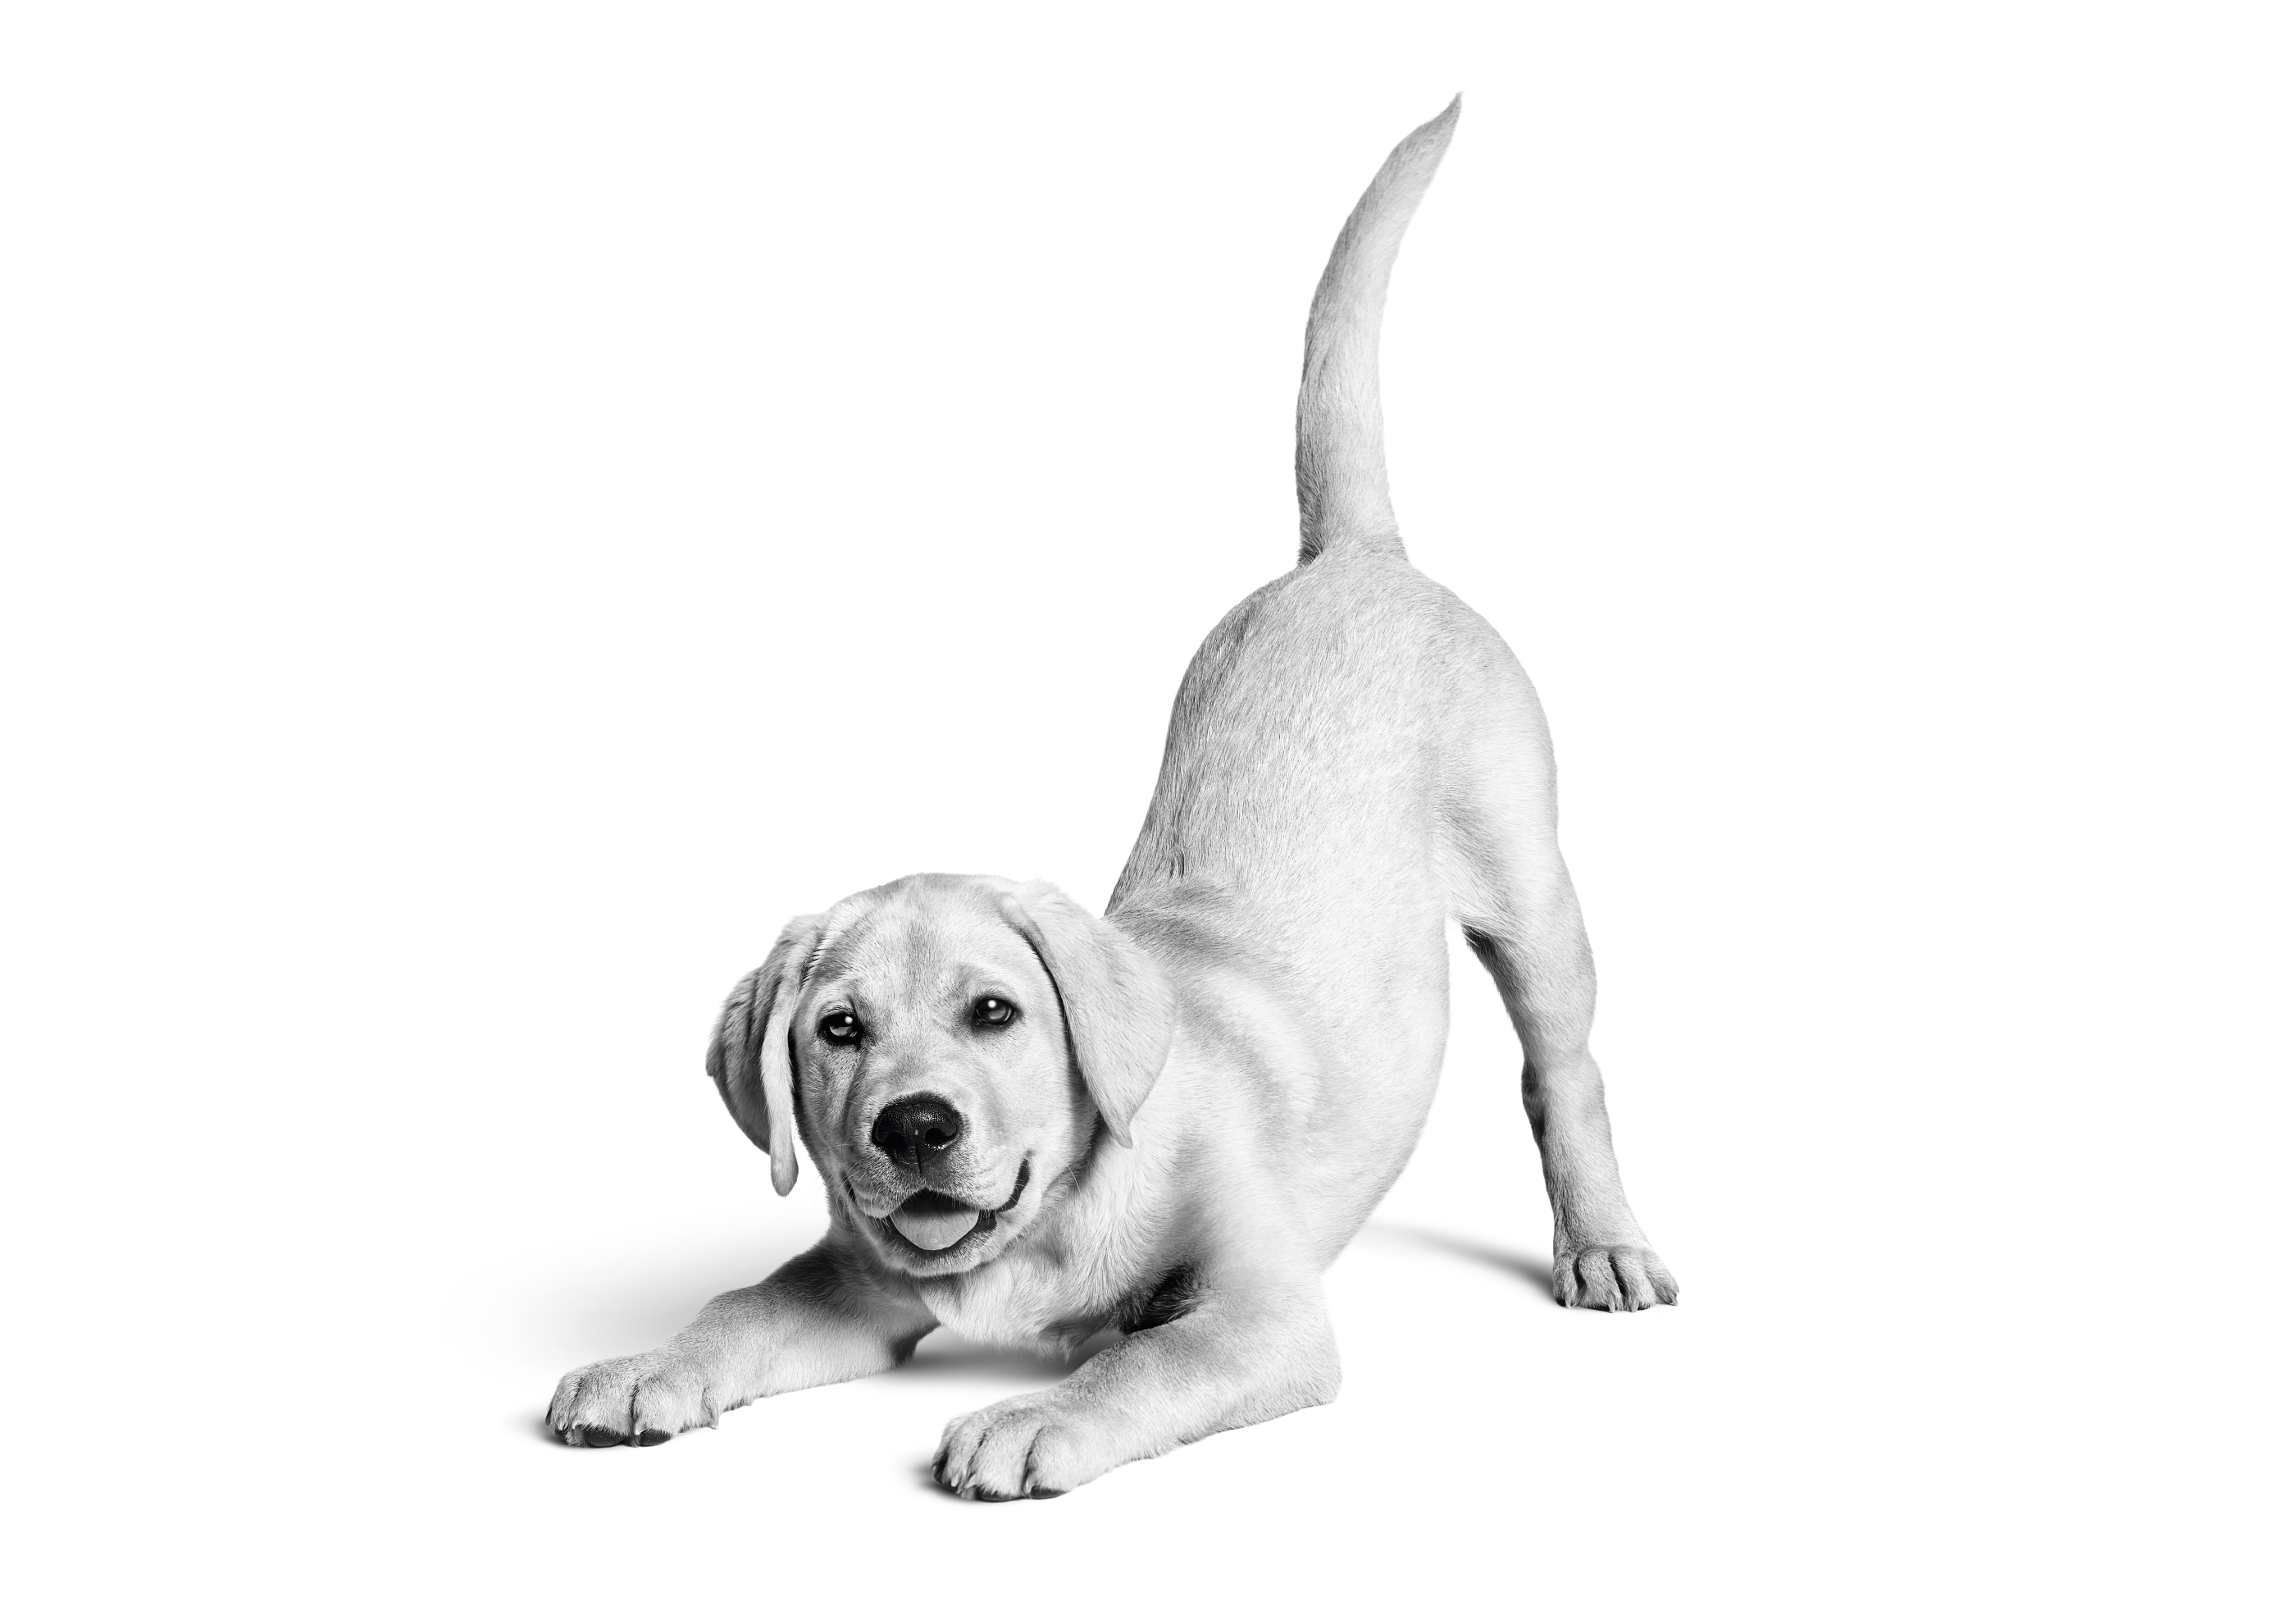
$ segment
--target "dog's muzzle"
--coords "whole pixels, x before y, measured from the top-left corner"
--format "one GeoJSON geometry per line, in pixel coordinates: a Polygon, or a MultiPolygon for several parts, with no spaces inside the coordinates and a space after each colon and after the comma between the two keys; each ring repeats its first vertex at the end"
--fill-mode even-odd
{"type": "Polygon", "coordinates": [[[927,1252],[943,1252],[970,1236],[994,1230],[999,1214],[1010,1211],[1018,1202],[1029,1179],[1029,1164],[1024,1161],[1009,1199],[996,1209],[976,1208],[932,1190],[919,1191],[891,1213],[886,1221],[915,1248],[927,1252]]]}

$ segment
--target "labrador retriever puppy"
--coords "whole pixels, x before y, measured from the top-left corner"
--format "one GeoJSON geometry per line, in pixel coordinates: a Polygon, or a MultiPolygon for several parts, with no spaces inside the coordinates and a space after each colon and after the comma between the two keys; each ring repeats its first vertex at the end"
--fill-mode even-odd
{"type": "Polygon", "coordinates": [[[1013,1398],[949,1423],[932,1465],[941,1485],[976,1500],[1049,1497],[1196,1439],[1332,1399],[1341,1374],[1319,1279],[1401,1172],[1431,1104],[1447,1027],[1446,923],[1455,918],[1496,984],[1523,1046],[1522,1089],[1554,1217],[1555,1294],[1562,1304],[1631,1310],[1675,1300],[1677,1286],[1627,1205],[1588,1038],[1595,981],[1573,889],[1558,849],[1552,751],[1540,707],[1521,666],[1488,624],[1407,562],[1387,496],[1375,362],[1382,305],[1398,242],[1451,137],[1458,102],[1397,146],[1343,228],[1312,304],[1298,414],[1299,566],[1240,603],[1209,636],[1182,683],[1146,823],[1103,918],[1043,882],[913,874],[793,921],[726,1002],[706,1062],[731,1113],[791,1190],[801,1141],[828,1188],[829,1233],[760,1284],[720,1296],[661,1349],[575,1370],[556,1390],[548,1423],[569,1444],[652,1446],[757,1398],[891,1368],[940,1325],[979,1341],[1069,1351],[1107,1327],[1123,1334],[1052,1389],[1013,1398]]]}

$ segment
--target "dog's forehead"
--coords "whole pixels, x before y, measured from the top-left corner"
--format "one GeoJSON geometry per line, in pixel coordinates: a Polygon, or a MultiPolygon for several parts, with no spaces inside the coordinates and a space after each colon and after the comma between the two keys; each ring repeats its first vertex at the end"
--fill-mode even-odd
{"type": "Polygon", "coordinates": [[[939,991],[982,975],[1034,981],[1042,969],[1030,945],[1002,911],[996,893],[972,887],[896,884],[848,898],[832,909],[808,979],[865,981],[890,990],[939,991]]]}

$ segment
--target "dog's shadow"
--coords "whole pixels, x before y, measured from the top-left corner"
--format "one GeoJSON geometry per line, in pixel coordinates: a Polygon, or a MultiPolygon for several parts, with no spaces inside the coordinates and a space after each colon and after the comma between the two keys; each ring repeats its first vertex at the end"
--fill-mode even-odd
{"type": "Polygon", "coordinates": [[[1466,1236],[1407,1225],[1375,1221],[1365,1226],[1365,1235],[1437,1250],[1495,1269],[1529,1284],[1546,1301],[1552,1301],[1555,1287],[1552,1264],[1545,1258],[1517,1251],[1466,1236]]]}
{"type": "Polygon", "coordinates": [[[968,1380],[988,1378],[1046,1386],[1065,1379],[1093,1356],[1120,1340],[1114,1331],[1103,1331],[1088,1339],[1065,1357],[1023,1349],[1001,1348],[972,1342],[944,1329],[929,1333],[908,1359],[888,1374],[890,1379],[904,1381],[968,1380]]]}

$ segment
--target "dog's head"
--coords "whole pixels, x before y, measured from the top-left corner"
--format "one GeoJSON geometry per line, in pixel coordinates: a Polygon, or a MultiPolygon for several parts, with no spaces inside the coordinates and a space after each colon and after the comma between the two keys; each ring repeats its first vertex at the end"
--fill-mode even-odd
{"type": "Polygon", "coordinates": [[[838,1204],[885,1262],[914,1275],[955,1275],[988,1261],[1028,1229],[1062,1175],[1082,1161],[1101,1129],[1128,1146],[1131,1120],[1160,1071],[1171,1040],[1172,991],[1158,968],[1128,938],[1046,883],[925,874],[863,892],[787,926],[763,965],[742,980],[726,1002],[707,1065],[736,1122],[771,1158],[775,1189],[786,1194],[797,1178],[796,1139],[801,1135],[838,1204]]]}

